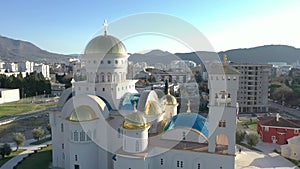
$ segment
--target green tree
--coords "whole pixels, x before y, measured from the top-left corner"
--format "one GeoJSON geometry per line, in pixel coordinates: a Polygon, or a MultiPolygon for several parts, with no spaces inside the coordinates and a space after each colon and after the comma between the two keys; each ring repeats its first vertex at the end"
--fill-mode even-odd
{"type": "Polygon", "coordinates": [[[238,143],[238,144],[242,142],[243,141],[244,141],[246,134],[246,132],[242,130],[237,130],[236,133],[236,143],[238,143]]]}
{"type": "Polygon", "coordinates": [[[10,155],[10,154],[12,150],[9,144],[6,143],[4,144],[0,147],[0,154],[2,157],[3,158],[6,156],[10,155]]]}
{"type": "Polygon", "coordinates": [[[19,147],[20,146],[24,145],[25,140],[26,140],[25,136],[21,133],[17,132],[19,133],[15,133],[13,136],[13,141],[16,143],[17,147],[17,151],[19,147]]]}
{"type": "Polygon", "coordinates": [[[33,138],[39,141],[41,137],[42,138],[45,134],[45,133],[44,129],[41,128],[43,127],[37,127],[39,128],[35,128],[32,130],[33,138]]]}
{"type": "Polygon", "coordinates": [[[252,147],[256,145],[259,141],[259,137],[257,133],[250,133],[246,135],[245,138],[247,142],[247,144],[251,146],[252,147]]]}
{"type": "Polygon", "coordinates": [[[48,130],[49,134],[52,134],[51,126],[48,122],[48,124],[46,128],[48,130]]]}
{"type": "Polygon", "coordinates": [[[168,80],[165,80],[165,84],[164,91],[165,94],[168,94],[169,87],[168,86],[168,80]]]}

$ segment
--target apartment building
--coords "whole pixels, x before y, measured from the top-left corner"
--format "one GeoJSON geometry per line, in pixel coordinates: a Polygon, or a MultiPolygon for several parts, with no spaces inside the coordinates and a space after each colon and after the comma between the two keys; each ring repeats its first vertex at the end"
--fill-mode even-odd
{"type": "Polygon", "coordinates": [[[259,113],[268,112],[269,104],[268,105],[269,89],[269,74],[272,66],[267,64],[241,64],[233,63],[235,64],[230,64],[235,68],[241,73],[240,76],[239,84],[238,97],[237,99],[239,104],[239,108],[240,112],[249,113],[259,113]]]}

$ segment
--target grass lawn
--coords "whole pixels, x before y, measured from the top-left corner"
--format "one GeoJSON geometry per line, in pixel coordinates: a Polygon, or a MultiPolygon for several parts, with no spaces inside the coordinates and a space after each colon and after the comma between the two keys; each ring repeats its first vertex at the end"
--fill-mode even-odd
{"type": "Polygon", "coordinates": [[[57,104],[56,102],[51,102],[39,104],[35,103],[25,103],[25,102],[21,100],[21,101],[14,102],[2,104],[0,106],[0,117],[10,116],[27,112],[32,111],[39,110],[48,107],[53,106],[57,104]]]}
{"type": "Polygon", "coordinates": [[[3,160],[1,156],[0,160],[0,167],[5,163],[15,156],[24,151],[26,150],[24,149],[19,149],[16,151],[12,151],[10,155],[5,157],[3,160]]]}
{"type": "Polygon", "coordinates": [[[49,146],[44,148],[40,150],[36,153],[32,154],[26,158],[19,164],[16,167],[16,169],[48,169],[49,165],[52,160],[52,147],[50,144],[49,146]]]}
{"type": "Polygon", "coordinates": [[[255,131],[257,131],[257,121],[255,120],[250,121],[252,120],[239,120],[238,123],[238,125],[244,126],[249,129],[255,131]]]}
{"type": "Polygon", "coordinates": [[[41,140],[30,143],[30,145],[37,145],[47,142],[51,140],[51,137],[49,137],[47,138],[41,139],[41,140]]]}

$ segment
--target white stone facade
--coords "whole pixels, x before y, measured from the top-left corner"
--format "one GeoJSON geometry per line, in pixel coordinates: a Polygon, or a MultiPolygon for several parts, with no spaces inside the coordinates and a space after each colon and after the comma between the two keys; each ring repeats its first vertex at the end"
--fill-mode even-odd
{"type": "MultiPolygon", "coordinates": [[[[109,36],[106,32],[90,41],[96,41],[86,48],[84,60],[86,67],[86,80],[73,82],[73,87],[64,91],[56,108],[52,109],[49,117],[52,130],[53,158],[53,167],[69,169],[157,169],[161,168],[212,169],[233,169],[235,155],[236,103],[238,80],[227,81],[227,86],[212,80],[210,84],[210,92],[220,94],[220,100],[211,99],[209,123],[199,114],[190,112],[189,107],[186,113],[177,113],[178,104],[175,97],[169,94],[161,98],[158,97],[155,91],[145,91],[139,95],[135,89],[135,80],[127,80],[127,54],[122,52],[126,48],[121,44],[114,44],[107,54],[101,56],[102,49],[93,48],[93,45],[106,44],[117,41],[115,37],[109,36]],[[225,126],[220,126],[220,122],[224,122],[225,126]],[[225,92],[226,98],[221,97],[225,92]],[[91,55],[94,51],[99,52],[91,55]],[[97,42],[97,38],[102,40],[97,42]]],[[[238,79],[236,75],[227,75],[231,77],[238,79]]],[[[222,76],[216,73],[211,76],[222,76]]]]}

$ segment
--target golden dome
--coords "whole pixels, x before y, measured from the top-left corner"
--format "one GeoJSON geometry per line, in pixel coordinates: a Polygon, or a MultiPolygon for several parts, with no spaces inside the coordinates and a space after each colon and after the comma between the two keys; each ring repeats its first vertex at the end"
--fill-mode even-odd
{"type": "Polygon", "coordinates": [[[88,121],[98,119],[97,115],[96,114],[92,108],[88,106],[84,105],[82,106],[80,106],[74,109],[71,114],[67,117],[67,120],[75,122],[88,121]]]}
{"type": "Polygon", "coordinates": [[[91,40],[87,45],[85,49],[84,54],[88,55],[91,54],[124,54],[126,55],[127,53],[126,49],[123,43],[118,39],[113,36],[107,35],[100,35],[91,40]]]}
{"type": "Polygon", "coordinates": [[[160,104],[154,101],[148,101],[146,106],[145,109],[145,114],[148,115],[160,115],[162,112],[161,106],[159,105],[160,104]]]}
{"type": "Polygon", "coordinates": [[[162,97],[161,99],[164,105],[177,105],[177,101],[175,97],[170,94],[170,90],[168,90],[168,94],[162,97]]]}
{"type": "Polygon", "coordinates": [[[134,109],[136,109],[132,113],[126,116],[125,115],[124,121],[122,125],[123,128],[128,129],[144,129],[150,126],[149,125],[149,124],[146,119],[141,112],[137,112],[136,107],[136,102],[134,105],[134,109]]]}

